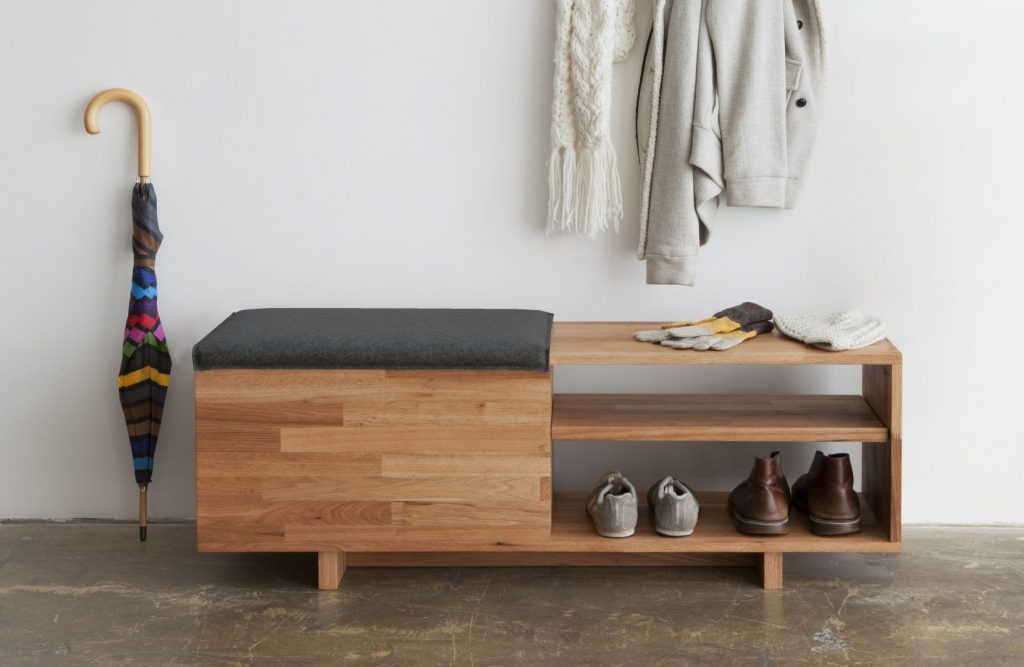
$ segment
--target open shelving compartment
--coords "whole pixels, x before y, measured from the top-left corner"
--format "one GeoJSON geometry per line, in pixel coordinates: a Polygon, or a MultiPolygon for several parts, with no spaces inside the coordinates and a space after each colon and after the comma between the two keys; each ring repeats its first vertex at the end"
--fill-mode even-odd
{"type": "Polygon", "coordinates": [[[749,554],[760,568],[765,589],[781,589],[783,556],[787,552],[861,552],[888,553],[900,551],[901,353],[887,340],[859,350],[828,352],[777,336],[760,336],[724,353],[677,350],[632,341],[632,331],[658,326],[650,323],[619,323],[581,322],[555,324],[552,337],[551,366],[582,365],[862,365],[862,393],[858,395],[770,395],[554,394],[552,412],[552,440],[637,441],[862,442],[861,496],[863,527],[860,533],[838,537],[819,537],[810,532],[805,515],[793,511],[788,535],[767,537],[743,535],[735,529],[726,509],[726,492],[696,492],[701,503],[701,516],[693,536],[671,540],[655,534],[647,512],[643,510],[635,537],[617,540],[598,537],[582,509],[584,494],[554,494],[551,538],[544,551],[639,554],[688,554],[689,564],[716,564],[745,562],[736,555],[749,554]]]}

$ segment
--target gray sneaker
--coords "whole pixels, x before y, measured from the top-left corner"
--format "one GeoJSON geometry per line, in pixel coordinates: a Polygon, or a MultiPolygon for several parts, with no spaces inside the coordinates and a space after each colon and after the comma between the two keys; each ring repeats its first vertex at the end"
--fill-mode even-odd
{"type": "Polygon", "coordinates": [[[654,515],[655,529],[659,534],[675,537],[687,536],[693,533],[699,514],[699,503],[690,489],[682,482],[668,475],[649,489],[647,496],[648,506],[654,515]]]}
{"type": "Polygon", "coordinates": [[[638,519],[638,500],[635,488],[619,471],[609,471],[601,479],[598,485],[587,500],[586,507],[588,513],[595,523],[597,533],[603,537],[616,538],[624,538],[634,535],[638,519]]]}

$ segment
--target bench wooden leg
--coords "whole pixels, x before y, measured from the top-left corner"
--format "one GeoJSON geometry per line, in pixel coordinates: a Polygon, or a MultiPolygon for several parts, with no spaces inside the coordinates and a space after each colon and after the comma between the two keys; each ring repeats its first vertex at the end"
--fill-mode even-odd
{"type": "Polygon", "coordinates": [[[346,568],[346,557],[344,552],[318,552],[318,585],[320,590],[334,590],[338,589],[346,568]]]}
{"type": "Polygon", "coordinates": [[[783,554],[778,552],[764,552],[761,557],[761,572],[764,590],[781,590],[783,586],[783,554]]]}

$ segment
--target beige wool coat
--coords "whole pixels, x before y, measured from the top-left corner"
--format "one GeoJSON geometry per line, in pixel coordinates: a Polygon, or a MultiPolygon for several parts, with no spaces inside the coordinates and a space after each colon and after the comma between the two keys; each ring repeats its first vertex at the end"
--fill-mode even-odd
{"type": "Polygon", "coordinates": [[[791,208],[795,205],[813,143],[824,83],[824,40],[817,0],[655,0],[652,30],[648,41],[637,104],[637,140],[642,173],[640,258],[647,261],[647,283],[694,285],[698,247],[708,240],[721,194],[730,206],[791,208]]]}

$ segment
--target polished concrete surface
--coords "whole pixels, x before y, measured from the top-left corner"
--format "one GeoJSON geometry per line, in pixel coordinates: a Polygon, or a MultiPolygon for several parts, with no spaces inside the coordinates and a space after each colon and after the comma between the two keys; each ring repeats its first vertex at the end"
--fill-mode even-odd
{"type": "Polygon", "coordinates": [[[785,591],[763,592],[751,568],[351,568],[337,593],[315,590],[316,556],[301,554],[196,554],[193,525],[152,525],[148,543],[138,543],[133,525],[85,524],[0,524],[0,665],[512,665],[748,665],[851,664],[876,665],[1024,665],[1024,529],[908,528],[903,555],[787,555],[785,591]]]}

